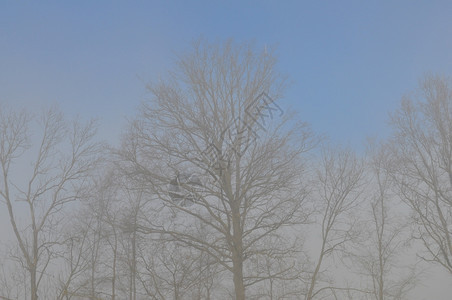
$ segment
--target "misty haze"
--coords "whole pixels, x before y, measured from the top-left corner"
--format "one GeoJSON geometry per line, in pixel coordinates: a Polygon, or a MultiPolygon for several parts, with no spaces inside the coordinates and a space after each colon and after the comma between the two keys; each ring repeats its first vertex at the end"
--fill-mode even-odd
{"type": "Polygon", "coordinates": [[[389,3],[265,1],[232,2],[95,2],[0,3],[0,208],[0,300],[156,299],[356,300],[452,300],[452,23],[452,4],[440,1],[419,3],[404,1],[389,3]]]}

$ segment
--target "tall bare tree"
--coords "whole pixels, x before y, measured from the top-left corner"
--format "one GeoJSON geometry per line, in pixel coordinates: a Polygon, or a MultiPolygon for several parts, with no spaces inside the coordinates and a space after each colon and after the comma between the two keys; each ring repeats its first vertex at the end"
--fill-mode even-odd
{"type": "Polygon", "coordinates": [[[326,147],[323,152],[320,164],[317,167],[317,174],[316,181],[317,190],[314,195],[319,218],[318,224],[320,225],[320,244],[318,253],[318,257],[315,262],[313,271],[309,276],[307,292],[305,298],[309,300],[324,296],[324,292],[330,292],[336,290],[328,281],[324,283],[326,270],[324,266],[328,257],[330,257],[340,250],[355,237],[354,227],[355,225],[354,219],[350,217],[359,203],[363,188],[364,165],[361,159],[357,158],[355,154],[349,150],[339,150],[326,147]]]}
{"type": "Polygon", "coordinates": [[[438,76],[427,76],[421,81],[419,91],[412,96],[406,96],[403,100],[399,109],[392,116],[393,135],[392,144],[392,178],[397,185],[398,193],[403,201],[411,208],[413,218],[414,232],[413,236],[423,245],[425,252],[418,254],[426,261],[438,264],[452,274],[452,95],[451,80],[438,76]]]}
{"type": "MultiPolygon", "coordinates": [[[[113,300],[126,294],[118,295],[119,267],[119,260],[127,255],[127,250],[121,253],[121,241],[127,238],[128,233],[122,232],[122,216],[127,203],[123,198],[121,181],[107,164],[100,167],[97,175],[92,177],[91,189],[76,210],[71,214],[74,220],[69,223],[70,229],[68,235],[77,239],[79,251],[76,252],[79,265],[84,268],[73,268],[79,280],[71,282],[67,294],[74,297],[85,297],[93,300],[103,296],[113,300]]],[[[66,259],[71,258],[66,255],[66,259]]]]}
{"type": "Polygon", "coordinates": [[[193,51],[179,59],[175,73],[171,73],[168,80],[149,87],[153,99],[142,104],[141,112],[125,137],[121,153],[123,170],[148,189],[149,197],[153,197],[153,211],[141,228],[144,232],[158,234],[165,240],[180,243],[206,253],[231,274],[234,299],[245,299],[247,288],[275,276],[282,278],[288,269],[273,270],[270,274],[263,275],[252,267],[253,263],[265,262],[264,258],[279,259],[294,250],[290,236],[284,240],[281,234],[284,228],[305,222],[308,211],[303,209],[307,193],[303,179],[303,154],[313,146],[313,137],[307,125],[291,123],[289,114],[284,114],[277,102],[282,96],[284,81],[275,68],[276,58],[268,51],[255,52],[251,45],[236,46],[232,41],[217,46],[201,42],[194,45],[193,51]],[[201,226],[205,233],[200,239],[198,232],[201,226]]]}
{"type": "Polygon", "coordinates": [[[100,149],[99,144],[93,142],[95,131],[93,121],[83,125],[79,122],[73,122],[70,126],[63,118],[62,114],[55,110],[49,110],[38,117],[33,117],[24,112],[17,112],[0,108],[0,199],[6,206],[9,215],[11,227],[20,250],[18,257],[29,275],[31,296],[32,300],[38,299],[40,285],[52,260],[55,256],[55,248],[63,242],[57,227],[63,216],[61,212],[65,207],[80,197],[84,185],[87,181],[87,176],[95,165],[100,149]],[[28,165],[31,159],[31,169],[27,169],[28,165]]]}
{"type": "MultiPolygon", "coordinates": [[[[416,283],[417,273],[414,267],[408,267],[402,258],[409,253],[409,232],[407,227],[406,212],[397,202],[392,190],[392,181],[386,170],[392,162],[388,148],[383,145],[371,144],[369,158],[369,170],[370,180],[366,199],[369,199],[364,204],[369,207],[366,214],[363,209],[361,228],[364,235],[355,245],[354,250],[350,251],[350,261],[351,269],[356,270],[361,282],[365,282],[363,288],[354,290],[356,296],[364,299],[385,300],[407,299],[408,294],[416,283]]],[[[357,281],[354,286],[359,286],[357,281]]],[[[413,260],[409,263],[413,266],[413,260]]]]}

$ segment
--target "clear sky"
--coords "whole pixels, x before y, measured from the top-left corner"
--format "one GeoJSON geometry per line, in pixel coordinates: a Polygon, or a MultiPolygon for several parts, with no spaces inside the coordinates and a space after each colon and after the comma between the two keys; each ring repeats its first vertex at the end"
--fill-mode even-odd
{"type": "Polygon", "coordinates": [[[34,109],[58,102],[66,114],[100,118],[100,133],[112,143],[116,142],[127,117],[133,116],[139,103],[147,96],[145,85],[173,67],[174,56],[189,48],[191,40],[203,37],[213,42],[233,38],[238,42],[254,40],[259,47],[275,45],[280,61],[279,69],[290,77],[292,84],[286,94],[285,107],[291,106],[298,111],[303,119],[311,124],[316,132],[330,136],[334,140],[360,149],[368,136],[386,136],[389,132],[386,124],[388,113],[396,108],[401,96],[417,87],[418,79],[428,72],[451,76],[452,70],[452,1],[236,1],[0,1],[0,102],[34,109]]]}
{"type": "Polygon", "coordinates": [[[213,41],[222,41],[231,37],[238,41],[254,40],[258,46],[275,45],[280,61],[280,70],[289,76],[292,84],[286,94],[285,103],[298,111],[303,119],[310,123],[317,132],[328,135],[334,140],[359,148],[368,136],[387,135],[386,115],[396,107],[402,95],[416,87],[419,78],[427,72],[450,75],[452,68],[452,1],[133,1],[0,1],[0,102],[15,103],[33,108],[57,102],[67,113],[100,118],[102,133],[111,141],[116,139],[126,116],[133,116],[139,103],[146,97],[145,84],[172,68],[175,55],[188,49],[191,41],[200,37],[213,41]]]}

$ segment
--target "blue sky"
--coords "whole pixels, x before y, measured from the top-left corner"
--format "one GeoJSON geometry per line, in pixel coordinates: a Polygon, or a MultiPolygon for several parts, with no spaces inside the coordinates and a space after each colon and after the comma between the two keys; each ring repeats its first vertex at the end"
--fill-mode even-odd
{"type": "Polygon", "coordinates": [[[167,1],[1,1],[0,6],[0,102],[29,107],[34,109],[57,102],[67,114],[100,118],[102,135],[114,143],[125,123],[125,117],[133,117],[139,103],[148,96],[144,85],[173,68],[174,56],[189,49],[191,40],[203,37],[213,42],[234,38],[237,42],[254,40],[258,47],[274,45],[280,61],[279,69],[289,76],[292,83],[286,94],[283,106],[295,108],[304,120],[310,123],[316,132],[328,135],[332,140],[358,148],[362,146],[368,136],[386,136],[388,132],[386,121],[389,112],[394,110],[402,96],[415,88],[419,79],[427,72],[450,75],[452,68],[452,1],[167,1]]]}

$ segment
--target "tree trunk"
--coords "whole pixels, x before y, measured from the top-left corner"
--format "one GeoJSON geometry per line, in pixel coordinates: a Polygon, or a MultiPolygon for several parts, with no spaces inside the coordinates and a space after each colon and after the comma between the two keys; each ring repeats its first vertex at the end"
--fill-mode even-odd
{"type": "Polygon", "coordinates": [[[130,295],[130,299],[132,300],[136,300],[136,229],[137,231],[136,222],[136,215],[135,217],[134,230],[132,234],[132,259],[131,266],[130,291],[131,289],[130,295]]]}
{"type": "Polygon", "coordinates": [[[115,300],[116,282],[116,273],[117,255],[117,241],[116,232],[115,234],[115,238],[114,247],[113,258],[112,283],[112,300],[115,300]]]}
{"type": "Polygon", "coordinates": [[[36,300],[38,299],[37,288],[36,267],[33,267],[30,271],[31,294],[31,300],[36,300]]]}
{"type": "Polygon", "coordinates": [[[310,285],[308,293],[306,297],[307,300],[312,300],[315,284],[316,286],[317,279],[323,259],[325,252],[325,243],[326,237],[325,237],[322,243],[322,246],[319,258],[314,272],[312,276],[310,285]]]}
{"type": "Polygon", "coordinates": [[[38,234],[35,228],[34,221],[33,222],[33,260],[33,264],[30,269],[30,274],[31,294],[31,300],[37,300],[38,298],[37,274],[38,251],[38,234]]]}
{"type": "Polygon", "coordinates": [[[238,208],[234,208],[232,213],[233,229],[233,247],[232,252],[233,274],[233,280],[235,291],[235,300],[245,300],[245,289],[243,275],[243,248],[242,233],[240,223],[240,215],[238,212],[238,208]]]}
{"type": "Polygon", "coordinates": [[[233,265],[233,280],[235,292],[235,300],[245,300],[245,289],[243,279],[243,262],[241,258],[235,257],[238,255],[234,254],[233,265]]]}

